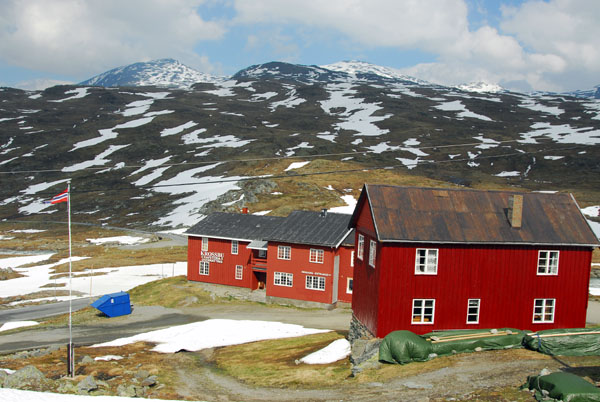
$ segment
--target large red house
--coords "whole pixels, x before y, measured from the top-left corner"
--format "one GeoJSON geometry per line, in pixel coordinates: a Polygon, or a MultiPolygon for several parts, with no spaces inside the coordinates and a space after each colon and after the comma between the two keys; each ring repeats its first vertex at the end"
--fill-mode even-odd
{"type": "Polygon", "coordinates": [[[585,326],[592,250],[600,244],[570,194],[528,193],[406,187],[382,185],[365,185],[349,225],[356,230],[354,279],[355,285],[352,305],[355,325],[377,337],[383,337],[392,331],[402,329],[421,334],[437,330],[511,327],[534,330],[585,326]]]}
{"type": "Polygon", "coordinates": [[[350,303],[352,299],[354,236],[348,225],[351,215],[323,212],[295,211],[286,217],[276,217],[229,213],[213,213],[188,230],[188,280],[247,288],[252,290],[265,289],[266,301],[322,306],[330,306],[340,302],[350,303]]]}

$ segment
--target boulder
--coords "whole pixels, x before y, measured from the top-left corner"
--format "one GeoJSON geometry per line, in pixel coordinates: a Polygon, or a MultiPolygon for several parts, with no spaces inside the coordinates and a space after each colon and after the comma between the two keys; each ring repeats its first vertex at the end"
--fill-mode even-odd
{"type": "Polygon", "coordinates": [[[98,389],[98,385],[95,380],[93,376],[89,375],[88,376],[77,384],[78,393],[81,394],[86,394],[90,392],[98,389]]]}
{"type": "Polygon", "coordinates": [[[46,389],[50,382],[39,369],[32,365],[28,365],[7,376],[4,380],[4,387],[7,388],[23,389],[27,390],[42,391],[46,389]]]}
{"type": "Polygon", "coordinates": [[[95,360],[88,355],[87,355],[83,357],[81,361],[81,364],[90,364],[95,362],[95,360]]]}
{"type": "Polygon", "coordinates": [[[151,387],[157,384],[157,376],[155,375],[153,375],[146,378],[141,382],[141,386],[147,387],[151,387]]]}

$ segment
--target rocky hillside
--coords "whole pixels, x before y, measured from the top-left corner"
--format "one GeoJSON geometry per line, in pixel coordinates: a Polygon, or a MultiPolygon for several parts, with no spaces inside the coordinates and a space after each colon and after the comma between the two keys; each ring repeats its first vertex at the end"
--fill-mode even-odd
{"type": "MultiPolygon", "coordinates": [[[[600,204],[600,100],[562,95],[528,95],[504,92],[473,92],[429,84],[376,66],[339,63],[325,67],[270,63],[242,70],[229,79],[218,79],[181,88],[58,86],[37,93],[8,88],[0,88],[0,218],[63,219],[62,206],[43,204],[44,200],[66,188],[66,179],[72,179],[74,220],[149,228],[191,226],[210,208],[234,208],[281,195],[279,176],[311,185],[311,178],[298,173],[327,171],[320,161],[326,160],[337,163],[337,169],[353,170],[352,179],[361,178],[361,169],[379,168],[383,171],[438,180],[459,185],[489,188],[513,186],[531,190],[572,191],[583,206],[600,204]],[[292,162],[314,162],[285,171],[292,162]]],[[[343,178],[332,180],[328,188],[340,197],[348,193],[357,194],[361,186],[348,187],[343,178]]]]}

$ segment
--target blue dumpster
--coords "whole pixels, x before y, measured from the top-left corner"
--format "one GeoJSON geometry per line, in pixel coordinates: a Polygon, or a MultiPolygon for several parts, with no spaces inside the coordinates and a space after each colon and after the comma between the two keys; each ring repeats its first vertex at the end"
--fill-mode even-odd
{"type": "Polygon", "coordinates": [[[118,293],[107,294],[101,297],[90,305],[99,310],[105,314],[110,317],[114,317],[131,314],[131,307],[129,294],[125,292],[116,292],[118,293]]]}

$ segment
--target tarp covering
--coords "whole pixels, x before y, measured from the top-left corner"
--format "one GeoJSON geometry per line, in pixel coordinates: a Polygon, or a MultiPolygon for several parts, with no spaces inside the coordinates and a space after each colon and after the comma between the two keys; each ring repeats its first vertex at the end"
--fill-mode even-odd
{"type": "Polygon", "coordinates": [[[547,400],[542,393],[543,389],[548,392],[547,396],[557,401],[572,402],[600,402],[600,390],[592,384],[574,374],[561,372],[557,372],[551,374],[539,376],[528,376],[527,383],[523,386],[531,390],[535,390],[535,396],[538,401],[547,400]]]}
{"type": "Polygon", "coordinates": [[[400,330],[392,332],[386,336],[380,344],[379,353],[379,360],[384,362],[404,364],[416,361],[426,361],[430,359],[431,347],[430,343],[418,335],[410,331],[404,330],[400,330]]]}
{"type": "Polygon", "coordinates": [[[529,349],[550,355],[580,356],[591,355],[600,355],[600,328],[571,328],[569,329],[554,329],[541,331],[524,337],[523,344],[529,349]]]}
{"type": "Polygon", "coordinates": [[[522,341],[527,332],[512,328],[503,328],[501,329],[460,330],[448,331],[440,331],[429,333],[422,336],[426,339],[431,339],[432,345],[432,352],[440,356],[458,353],[472,352],[476,350],[493,350],[513,348],[518,348],[522,347],[522,341]]]}
{"type": "Polygon", "coordinates": [[[379,361],[404,364],[415,361],[426,361],[437,356],[449,355],[459,353],[472,352],[476,350],[490,350],[512,348],[520,348],[525,332],[510,327],[496,330],[459,330],[434,332],[420,336],[405,330],[392,332],[385,337],[380,346],[379,353],[379,361]]]}

